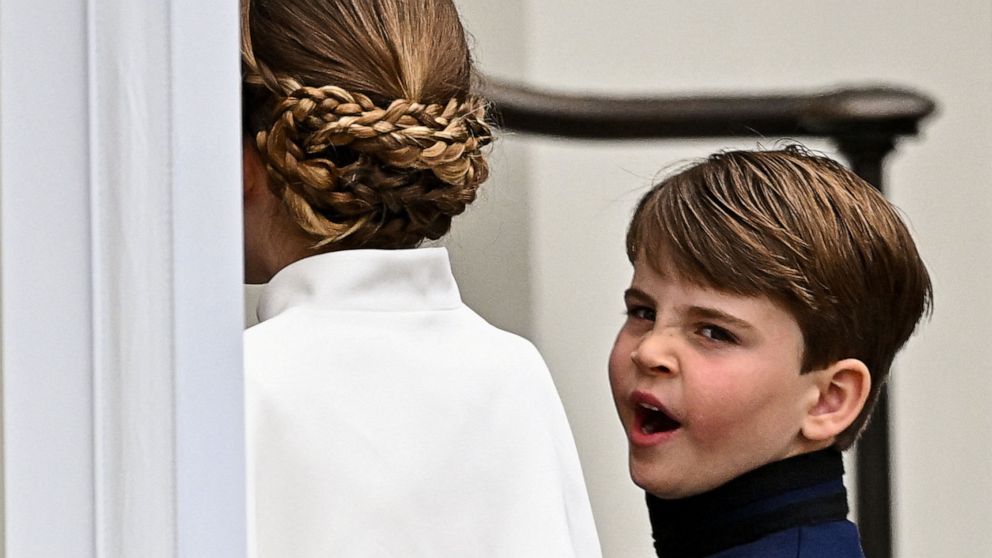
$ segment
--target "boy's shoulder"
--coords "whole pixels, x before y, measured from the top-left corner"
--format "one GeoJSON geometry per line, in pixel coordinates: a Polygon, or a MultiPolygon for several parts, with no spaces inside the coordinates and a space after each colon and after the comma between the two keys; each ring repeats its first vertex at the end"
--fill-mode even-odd
{"type": "Polygon", "coordinates": [[[857,527],[849,521],[844,520],[790,528],[770,534],[758,540],[722,551],[709,558],[864,558],[857,527]]]}

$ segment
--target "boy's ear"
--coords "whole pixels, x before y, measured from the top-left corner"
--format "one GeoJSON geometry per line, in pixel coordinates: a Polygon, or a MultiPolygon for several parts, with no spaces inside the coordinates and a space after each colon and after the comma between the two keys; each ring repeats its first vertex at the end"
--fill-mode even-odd
{"type": "Polygon", "coordinates": [[[871,385],[871,377],[867,367],[861,360],[850,358],[838,361],[824,369],[808,373],[816,375],[814,381],[817,391],[817,398],[808,411],[801,429],[803,436],[812,441],[830,441],[854,422],[864,407],[868,397],[871,385]]]}

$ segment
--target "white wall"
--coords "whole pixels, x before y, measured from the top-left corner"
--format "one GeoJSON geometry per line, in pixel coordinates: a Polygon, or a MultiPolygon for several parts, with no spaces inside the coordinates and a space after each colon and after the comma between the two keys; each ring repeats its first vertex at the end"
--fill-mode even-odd
{"type": "MultiPolygon", "coordinates": [[[[509,2],[458,0],[470,31],[476,36],[476,54],[482,68],[494,75],[560,89],[627,93],[798,90],[881,82],[912,86],[940,102],[940,113],[925,124],[921,138],[903,141],[888,164],[887,189],[910,223],[933,276],[937,310],[898,361],[893,384],[896,554],[901,557],[985,557],[992,548],[992,532],[986,525],[992,510],[992,417],[985,406],[992,397],[992,373],[982,350],[992,332],[989,288],[992,193],[992,5],[986,0],[901,2],[896,0],[815,2],[630,0],[621,4],[580,0],[516,0],[509,2]]],[[[624,440],[608,394],[605,365],[610,344],[621,319],[621,293],[630,275],[623,251],[623,232],[633,203],[664,165],[730,145],[724,142],[651,143],[647,142],[595,143],[511,137],[496,147],[494,176],[479,202],[457,223],[450,242],[465,298],[493,321],[533,338],[549,361],[576,434],[606,556],[639,558],[652,555],[641,494],[626,480],[624,440]]],[[[753,147],[759,138],[735,145],[753,147]]]]}

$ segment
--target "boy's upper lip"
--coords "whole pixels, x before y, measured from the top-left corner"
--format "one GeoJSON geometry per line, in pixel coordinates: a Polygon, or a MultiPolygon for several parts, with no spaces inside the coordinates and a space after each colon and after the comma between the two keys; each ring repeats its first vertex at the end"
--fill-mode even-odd
{"type": "Polygon", "coordinates": [[[630,400],[635,407],[640,406],[645,406],[662,412],[666,415],[674,419],[675,417],[665,405],[655,396],[649,392],[640,390],[635,390],[631,395],[630,400]]]}

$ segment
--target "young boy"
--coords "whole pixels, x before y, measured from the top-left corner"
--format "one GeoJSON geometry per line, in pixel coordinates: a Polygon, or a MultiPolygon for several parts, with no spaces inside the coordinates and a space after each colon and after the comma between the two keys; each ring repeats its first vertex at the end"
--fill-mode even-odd
{"type": "Polygon", "coordinates": [[[931,303],[931,284],[911,237],[892,206],[868,184],[836,162],[795,146],[781,151],[737,151],[717,154],[661,182],[644,196],[636,209],[627,237],[627,252],[635,271],[624,297],[627,313],[610,358],[610,381],[619,416],[628,436],[630,472],[635,483],[646,490],[656,549],[660,557],[761,557],[842,558],[863,556],[856,527],[845,519],[848,511],[840,452],[851,445],[865,425],[893,359],[931,303]]]}

